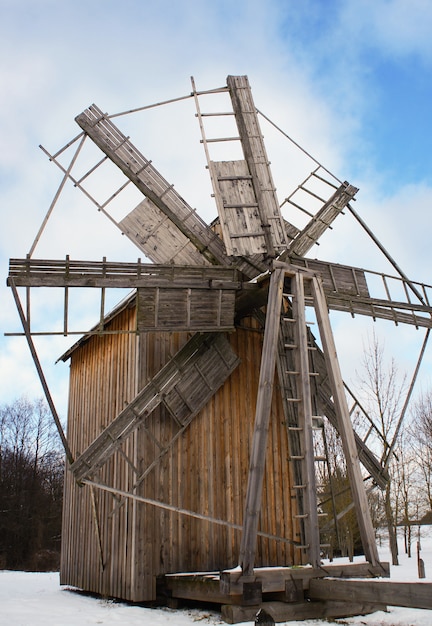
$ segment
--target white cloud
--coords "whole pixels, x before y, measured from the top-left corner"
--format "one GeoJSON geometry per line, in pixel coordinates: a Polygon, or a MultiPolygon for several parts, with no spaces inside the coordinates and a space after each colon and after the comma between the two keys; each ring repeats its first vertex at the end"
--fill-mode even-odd
{"type": "MultiPolygon", "coordinates": [[[[36,146],[40,143],[54,152],[80,131],[73,118],[92,102],[112,113],[190,93],[190,74],[195,76],[198,90],[223,86],[227,74],[248,74],[258,108],[342,179],[354,176],[361,190],[355,207],[411,278],[428,281],[428,229],[418,226],[429,222],[430,181],[407,187],[403,180],[389,195],[383,175],[377,175],[371,140],[362,125],[366,111],[375,104],[369,67],[362,64],[365,51],[378,50],[380,54],[394,57],[415,53],[430,60],[430,11],[428,3],[417,0],[387,2],[367,0],[333,4],[263,1],[216,2],[204,1],[143,3],[136,0],[117,2],[42,2],[2,2],[7,9],[0,31],[0,81],[0,130],[5,148],[0,154],[2,228],[0,234],[2,275],[7,274],[7,258],[26,254],[62,177],[36,146]]],[[[192,100],[115,120],[117,124],[205,219],[211,219],[215,212],[192,100]]],[[[141,254],[71,186],[57,205],[35,256],[87,258],[134,259],[141,254]]],[[[370,250],[353,219],[341,217],[312,255],[367,267],[372,263],[384,269],[379,258],[370,250]]],[[[314,166],[266,123],[261,122],[279,195],[282,200],[314,166]]],[[[1,373],[39,395],[24,339],[8,339],[0,356],[1,373]]],[[[0,296],[3,303],[0,321],[2,332],[16,327],[16,313],[8,289],[1,287],[0,296]]],[[[346,322],[341,331],[352,354],[361,352],[360,332],[346,322]]],[[[51,364],[62,351],[59,345],[47,342],[42,355],[51,364]]],[[[64,398],[66,385],[60,376],[57,387],[64,398]]],[[[0,397],[14,386],[5,382],[0,397]]]]}

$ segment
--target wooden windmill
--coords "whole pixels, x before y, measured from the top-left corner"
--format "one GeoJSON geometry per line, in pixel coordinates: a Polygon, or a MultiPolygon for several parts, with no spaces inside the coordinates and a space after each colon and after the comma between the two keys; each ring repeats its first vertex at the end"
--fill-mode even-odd
{"type": "MultiPolygon", "coordinates": [[[[390,295],[389,278],[381,274],[385,295],[379,298],[371,296],[366,270],[305,258],[308,252],[344,209],[350,210],[357,189],[346,182],[337,184],[317,168],[286,201],[309,216],[301,230],[282,217],[248,79],[229,75],[224,91],[230,98],[239,137],[208,139],[205,130],[206,116],[217,114],[201,113],[199,97],[205,92],[193,91],[219,219],[209,227],[98,106],[92,105],[75,119],[83,132],[75,141],[92,140],[105,156],[82,177],[74,178],[73,167],[80,148],[68,168],[60,164],[59,154],[49,155],[69,179],[88,196],[153,263],[127,263],[33,260],[31,252],[26,259],[11,259],[8,283],[13,291],[30,348],[50,400],[34,345],[29,317],[19,299],[18,287],[62,287],[65,292],[63,335],[69,334],[67,310],[70,289],[77,286],[101,289],[101,321],[76,344],[93,355],[89,365],[82,353],[73,369],[68,436],[62,435],[71,468],[67,481],[62,580],[89,590],[131,600],[155,600],[157,576],[174,573],[173,565],[150,566],[145,556],[157,533],[157,521],[152,521],[155,536],[147,529],[139,548],[128,543],[145,522],[130,512],[106,540],[107,528],[125,502],[142,503],[149,510],[162,509],[177,520],[186,518],[224,527],[226,546],[235,533],[239,568],[224,572],[217,591],[196,592],[178,590],[183,582],[170,580],[167,587],[186,598],[205,597],[228,606],[230,596],[237,605],[255,604],[265,590],[283,592],[287,601],[294,578],[288,565],[309,563],[316,572],[321,566],[320,508],[317,494],[315,436],[324,416],[338,430],[343,446],[351,490],[369,573],[382,574],[359,460],[377,485],[384,486],[387,472],[353,429],[327,310],[332,309],[430,328],[432,310],[427,301],[426,286],[412,283],[403,274],[396,279],[405,297],[396,300],[390,295]],[[241,522],[219,515],[217,496],[207,484],[214,505],[203,512],[188,508],[183,490],[191,475],[179,479],[175,502],[160,501],[154,496],[160,486],[146,484],[153,470],[170,456],[169,472],[189,447],[180,443],[192,426],[207,411],[222,415],[235,409],[221,406],[221,389],[228,389],[241,360],[233,348],[233,336],[242,330],[247,319],[263,350],[248,367],[260,370],[257,385],[233,384],[231,397],[254,393],[255,418],[251,441],[235,440],[200,462],[233,468],[238,448],[248,448],[249,468],[238,485],[243,497],[241,522]],[[118,223],[85,189],[85,182],[108,158],[145,198],[118,223]],[[149,361],[154,345],[164,345],[164,335],[183,337],[170,345],[159,360],[152,356],[153,371],[120,371],[113,345],[105,343],[116,337],[125,359],[149,361]],[[210,155],[212,141],[239,140],[244,155],[241,160],[213,161],[210,155]],[[106,288],[132,288],[135,293],[107,317],[103,303],[106,288]],[[255,564],[258,537],[289,548],[259,553],[259,565],[288,567],[260,574],[255,564]],[[263,514],[263,484],[273,478],[286,502],[265,500],[272,513],[263,514]],[[277,528],[279,520],[291,519],[290,536],[262,529],[262,519],[272,517],[277,528]],[[306,307],[315,309],[321,349],[307,326],[306,307]],[[287,447],[270,472],[266,468],[284,431],[287,447]],[[299,206],[298,196],[304,194],[319,202],[316,211],[299,206]],[[95,389],[110,367],[111,377],[105,391],[95,389]],[[312,184],[318,180],[328,197],[318,196],[312,184]],[[130,559],[121,577],[119,559],[130,559]],[[115,385],[122,390],[115,400],[110,394],[115,385]],[[80,519],[89,519],[87,530],[80,528],[80,519]],[[79,543],[90,546],[77,557],[79,543]],[[279,426],[271,426],[271,415],[277,415],[279,426]],[[88,369],[99,377],[86,379],[88,369]],[[273,428],[271,450],[267,434],[273,428]],[[139,580],[152,580],[145,589],[139,580]],[[161,415],[170,423],[161,427],[161,415]],[[137,337],[144,342],[136,348],[137,337]]],[[[200,539],[188,531],[195,548],[178,545],[178,551],[195,552],[191,563],[223,570],[233,566],[232,555],[223,565],[220,555],[226,548],[218,535],[218,558],[199,561],[200,539]]],[[[165,541],[180,542],[182,521],[165,541]]],[[[238,496],[231,487],[228,510],[238,496]]],[[[190,471],[199,473],[199,464],[189,460],[190,471]]],[[[62,358],[69,359],[76,345],[62,358]]]]}

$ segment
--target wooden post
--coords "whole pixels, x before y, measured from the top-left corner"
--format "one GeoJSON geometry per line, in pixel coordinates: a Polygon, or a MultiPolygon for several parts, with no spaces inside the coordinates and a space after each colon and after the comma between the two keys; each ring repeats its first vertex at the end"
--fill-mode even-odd
{"type": "Polygon", "coordinates": [[[317,504],[317,498],[312,427],[312,407],[307,334],[305,311],[304,286],[304,275],[297,271],[291,279],[295,284],[293,303],[293,314],[296,321],[296,332],[298,348],[296,352],[298,362],[297,367],[299,374],[297,385],[297,396],[302,400],[299,404],[299,424],[303,429],[303,436],[304,474],[303,479],[307,486],[304,497],[305,511],[308,517],[305,523],[305,536],[308,547],[309,563],[316,568],[320,565],[320,537],[317,504]]]}
{"type": "Polygon", "coordinates": [[[321,279],[317,276],[312,279],[312,287],[315,309],[330,382],[332,388],[334,403],[338,420],[338,430],[341,437],[353,499],[363,547],[367,560],[374,566],[379,563],[379,559],[366,491],[364,485],[352,426],[349,415],[349,411],[345,394],[334,341],[329,319],[328,312],[321,279]]]}
{"type": "Polygon", "coordinates": [[[270,283],[259,382],[255,419],[255,424],[252,445],[247,489],[239,563],[245,577],[251,576],[253,572],[259,514],[261,509],[262,489],[264,473],[266,448],[274,381],[281,308],[285,271],[277,268],[272,274],[270,283]]]}

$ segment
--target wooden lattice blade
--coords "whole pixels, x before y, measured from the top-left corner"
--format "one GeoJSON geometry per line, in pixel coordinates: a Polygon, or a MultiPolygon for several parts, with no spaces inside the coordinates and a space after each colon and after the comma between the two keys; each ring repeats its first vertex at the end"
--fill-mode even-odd
{"type": "MultiPolygon", "coordinates": [[[[432,328],[432,306],[411,300],[410,284],[414,285],[420,293],[427,293],[432,287],[424,284],[411,282],[401,278],[377,273],[364,269],[316,260],[295,258],[291,260],[295,266],[307,268],[321,276],[327,303],[329,309],[348,312],[352,315],[356,314],[369,316],[374,318],[391,320],[395,323],[405,323],[419,327],[432,328]],[[373,297],[377,286],[372,284],[377,278],[382,281],[382,285],[380,297],[373,297]],[[397,287],[398,299],[391,297],[391,287],[397,287]],[[404,300],[400,299],[403,294],[404,300]]],[[[306,291],[306,301],[310,305],[312,295],[306,291]]],[[[425,302],[429,301],[426,294],[425,302]]]]}
{"type": "Polygon", "coordinates": [[[118,223],[123,233],[154,263],[166,264],[170,263],[184,265],[209,265],[210,261],[202,254],[185,234],[149,199],[146,198],[118,223]]]}
{"type": "MultiPolygon", "coordinates": [[[[186,266],[133,263],[93,262],[66,260],[38,260],[26,258],[10,260],[10,277],[18,287],[45,287],[69,289],[75,287],[90,287],[104,290],[108,288],[136,289],[137,315],[136,332],[155,331],[225,331],[234,329],[235,303],[236,292],[244,288],[237,270],[220,266],[210,266],[194,265],[186,266]]],[[[65,296],[63,319],[68,320],[68,306],[70,298],[65,296]]],[[[101,319],[97,330],[102,333],[105,327],[104,319],[101,319]]]]}
{"type": "Polygon", "coordinates": [[[288,240],[275,189],[252,95],[247,76],[228,76],[227,81],[245,160],[209,163],[215,197],[221,222],[224,241],[229,255],[239,256],[243,255],[247,256],[260,253],[272,258],[287,248],[288,240]]]}
{"type": "Polygon", "coordinates": [[[332,223],[354,197],[358,189],[347,182],[343,182],[330,198],[314,216],[305,227],[290,244],[286,254],[289,255],[295,254],[299,256],[304,256],[313,246],[327,229],[330,228],[332,223]]]}
{"type": "Polygon", "coordinates": [[[94,142],[121,170],[154,205],[169,219],[211,264],[229,265],[230,262],[226,254],[225,247],[222,241],[163,177],[153,165],[151,161],[145,158],[129,140],[96,105],[92,105],[76,118],[77,123],[94,142]]]}
{"type": "MultiPolygon", "coordinates": [[[[161,264],[190,265],[210,265],[209,261],[171,220],[149,199],[147,197],[138,205],[119,223],[119,227],[152,262],[161,264]]],[[[267,270],[267,266],[262,262],[262,255],[255,255],[255,257],[239,257],[232,260],[231,266],[237,269],[250,279],[267,270]]],[[[211,229],[217,234],[221,231],[218,225],[214,224],[211,229]]]]}
{"type": "Polygon", "coordinates": [[[196,334],[160,371],[94,441],[72,465],[71,469],[77,481],[81,481],[92,476],[110,457],[122,443],[136,428],[145,423],[145,419],[162,403],[179,426],[186,426],[205,405],[237,366],[239,361],[224,334],[207,334],[196,334]]]}

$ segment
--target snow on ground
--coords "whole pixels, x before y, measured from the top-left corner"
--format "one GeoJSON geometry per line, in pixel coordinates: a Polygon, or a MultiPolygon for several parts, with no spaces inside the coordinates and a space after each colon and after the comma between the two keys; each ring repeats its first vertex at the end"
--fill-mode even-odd
{"type": "MultiPolygon", "coordinates": [[[[59,585],[59,577],[57,573],[34,573],[7,571],[0,571],[0,625],[5,626],[81,626],[94,624],[132,626],[154,625],[189,626],[193,624],[222,624],[219,614],[211,611],[194,609],[173,610],[165,608],[144,608],[87,596],[59,585]]],[[[355,626],[432,626],[432,611],[395,607],[391,607],[388,612],[378,612],[371,615],[337,620],[330,622],[326,620],[309,620],[302,622],[286,622],[286,626],[328,626],[332,624],[355,626]]],[[[391,569],[391,581],[418,581],[416,547],[416,540],[413,544],[413,555],[409,560],[403,552],[402,541],[399,541],[400,557],[400,565],[391,569]]],[[[432,582],[432,529],[428,528],[427,532],[422,528],[421,555],[425,565],[426,577],[423,582],[432,582]]],[[[384,546],[380,550],[380,557],[384,562],[389,560],[388,549],[384,546]]],[[[244,622],[249,625],[253,622],[244,622]]]]}

